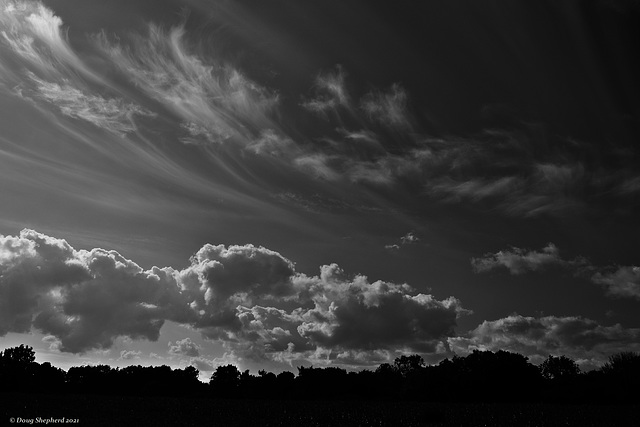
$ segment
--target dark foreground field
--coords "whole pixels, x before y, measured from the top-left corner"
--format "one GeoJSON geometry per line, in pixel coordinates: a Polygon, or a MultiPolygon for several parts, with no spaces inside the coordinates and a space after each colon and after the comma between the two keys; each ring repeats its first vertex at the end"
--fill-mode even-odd
{"type": "Polygon", "coordinates": [[[640,425],[640,405],[605,405],[509,404],[428,404],[415,402],[307,401],[235,400],[217,400],[202,398],[149,398],[98,396],[18,394],[0,394],[0,424],[9,425],[13,417],[15,425],[25,425],[24,420],[33,420],[33,425],[44,425],[43,420],[50,418],[79,419],[79,425],[90,426],[148,425],[157,426],[358,426],[573,426],[579,427],[624,426],[640,425]]]}

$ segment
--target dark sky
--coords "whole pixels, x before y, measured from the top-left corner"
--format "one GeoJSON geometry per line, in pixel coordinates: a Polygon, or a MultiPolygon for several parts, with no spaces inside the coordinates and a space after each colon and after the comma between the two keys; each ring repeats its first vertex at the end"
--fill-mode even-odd
{"type": "Polygon", "coordinates": [[[638,264],[640,177],[638,138],[640,134],[640,3],[630,0],[556,1],[440,1],[182,0],[142,1],[52,0],[48,1],[0,0],[0,337],[2,348],[25,342],[35,347],[39,357],[65,367],[81,361],[119,365],[131,363],[194,365],[206,376],[222,362],[248,369],[292,370],[302,364],[368,368],[403,354],[420,353],[430,362],[477,349],[520,351],[536,363],[550,354],[566,354],[590,369],[618,350],[640,351],[640,268],[638,264]]]}

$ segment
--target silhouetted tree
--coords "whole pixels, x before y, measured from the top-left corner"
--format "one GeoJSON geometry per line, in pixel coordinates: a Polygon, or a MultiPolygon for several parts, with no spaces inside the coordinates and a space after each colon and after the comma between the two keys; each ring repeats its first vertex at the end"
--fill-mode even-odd
{"type": "Polygon", "coordinates": [[[32,347],[22,344],[18,347],[8,348],[2,352],[0,352],[0,363],[2,366],[19,367],[24,367],[30,364],[35,361],[35,352],[32,347]]]}
{"type": "MultiPolygon", "coordinates": [[[[211,376],[208,389],[217,397],[269,398],[340,399],[415,399],[435,401],[472,401],[476,402],[523,401],[539,401],[573,403],[585,402],[634,403],[640,399],[640,353],[624,352],[613,355],[601,369],[581,374],[578,365],[567,356],[550,356],[538,367],[532,365],[525,356],[505,351],[476,351],[464,357],[455,356],[451,359],[444,359],[436,366],[426,366],[420,355],[400,356],[392,364],[383,363],[374,371],[349,372],[339,367],[313,368],[299,367],[297,378],[292,372],[273,373],[261,370],[256,377],[247,370],[241,373],[234,365],[219,366],[211,376]]],[[[112,368],[106,365],[72,367],[66,373],[48,363],[38,364],[35,360],[35,353],[31,347],[23,345],[0,352],[0,387],[3,392],[23,391],[87,393],[152,396],[165,395],[196,396],[208,388],[198,380],[198,370],[192,366],[181,369],[172,369],[168,366],[130,366],[122,368],[112,368]]]]}
{"type": "Polygon", "coordinates": [[[0,353],[0,382],[3,388],[10,390],[14,390],[18,389],[25,390],[29,390],[36,382],[35,374],[38,365],[35,361],[35,353],[32,347],[23,344],[17,347],[8,348],[0,353]]]}
{"type": "Polygon", "coordinates": [[[640,384],[640,353],[628,352],[621,352],[610,356],[608,362],[603,365],[600,371],[602,375],[599,379],[601,383],[600,387],[607,392],[605,397],[612,401],[619,402],[637,402],[640,398],[640,389],[637,384],[640,384]]]}
{"type": "Polygon", "coordinates": [[[404,377],[409,376],[413,372],[419,370],[424,367],[425,364],[423,358],[416,354],[409,356],[401,356],[395,359],[393,367],[398,373],[404,377]]]}
{"type": "Polygon", "coordinates": [[[620,352],[622,353],[615,354],[609,357],[608,362],[602,366],[602,372],[608,375],[613,375],[636,376],[640,375],[640,353],[628,352],[620,352]]]}
{"type": "Polygon", "coordinates": [[[236,396],[238,387],[240,383],[241,374],[236,366],[230,364],[222,366],[218,366],[216,370],[212,375],[209,383],[213,388],[214,392],[218,395],[230,397],[236,396]]]}
{"type": "Polygon", "coordinates": [[[549,380],[570,379],[580,374],[580,369],[575,361],[563,355],[557,357],[555,356],[549,355],[547,359],[540,365],[540,371],[543,377],[549,380]]]}

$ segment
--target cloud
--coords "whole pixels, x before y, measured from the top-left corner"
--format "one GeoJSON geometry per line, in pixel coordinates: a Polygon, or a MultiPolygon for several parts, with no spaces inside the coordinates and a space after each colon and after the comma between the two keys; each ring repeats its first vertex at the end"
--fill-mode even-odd
{"type": "Polygon", "coordinates": [[[449,178],[444,178],[433,184],[431,191],[434,193],[448,196],[447,201],[451,201],[470,200],[476,202],[489,198],[502,197],[512,194],[515,190],[523,185],[521,179],[511,176],[497,178],[493,180],[487,179],[472,179],[463,182],[455,181],[449,178]]]}
{"type": "Polygon", "coordinates": [[[341,178],[341,174],[329,164],[332,159],[330,156],[320,153],[314,154],[304,154],[294,159],[294,163],[297,168],[311,174],[316,177],[328,181],[337,181],[341,178]]]}
{"type": "Polygon", "coordinates": [[[167,31],[155,25],[149,25],[147,35],[133,35],[121,41],[113,41],[104,33],[96,37],[97,45],[117,66],[123,74],[149,97],[159,102],[181,120],[190,137],[203,136],[211,143],[219,143],[229,140],[244,145],[251,141],[264,130],[276,127],[269,116],[280,100],[278,94],[263,87],[249,79],[232,66],[214,58],[199,55],[188,48],[184,26],[174,27],[167,31]]]}
{"type": "Polygon", "coordinates": [[[42,338],[42,341],[48,344],[49,344],[49,350],[52,351],[60,351],[61,342],[55,336],[51,335],[47,335],[42,338]]]}
{"type": "Polygon", "coordinates": [[[18,237],[2,236],[0,242],[0,335],[10,332],[28,332],[32,326],[59,339],[61,351],[83,352],[93,348],[109,348],[117,336],[156,340],[164,319],[186,317],[188,307],[182,300],[170,269],[164,270],[155,268],[145,271],[136,264],[124,258],[116,252],[99,249],[75,251],[66,241],[47,236],[31,230],[23,230],[18,237]]]}
{"type": "MultiPolygon", "coordinates": [[[[67,40],[61,19],[39,1],[22,1],[0,0],[0,52],[4,56],[26,68],[32,72],[50,79],[59,79],[63,74],[70,77],[77,73],[98,82],[104,82],[101,78],[88,68],[72,49],[67,40]]],[[[0,74],[0,81],[19,81],[22,74],[22,67],[11,67],[6,69],[20,70],[20,72],[11,72],[0,74]]]]}
{"type": "Polygon", "coordinates": [[[451,336],[458,317],[468,312],[463,308],[458,300],[452,297],[439,301],[430,295],[416,294],[409,285],[377,281],[370,284],[366,276],[358,275],[351,280],[346,279],[342,270],[335,264],[322,266],[320,277],[310,277],[301,275],[293,280],[304,284],[314,305],[312,309],[299,313],[303,321],[298,328],[299,334],[322,347],[331,348],[371,350],[393,348],[399,346],[425,352],[433,351],[438,342],[447,336],[451,336]]]}
{"type": "Polygon", "coordinates": [[[629,178],[625,180],[618,185],[618,192],[623,195],[635,195],[640,193],[640,176],[634,176],[636,177],[629,178]]]}
{"type": "Polygon", "coordinates": [[[205,371],[207,372],[216,370],[215,369],[215,364],[214,364],[209,360],[205,358],[201,357],[196,357],[191,360],[191,366],[193,366],[197,368],[199,372],[205,371]]]}
{"type": "Polygon", "coordinates": [[[401,128],[408,129],[411,127],[410,120],[407,108],[408,94],[398,83],[391,86],[388,92],[372,92],[366,95],[362,100],[360,106],[365,113],[372,119],[392,128],[401,128]]]}
{"type": "Polygon", "coordinates": [[[263,155],[276,156],[285,155],[289,152],[296,149],[293,141],[287,137],[279,134],[272,129],[267,129],[261,132],[258,138],[248,143],[246,149],[258,155],[263,155]]]}
{"type": "Polygon", "coordinates": [[[413,244],[418,242],[421,240],[413,233],[415,232],[411,231],[406,234],[400,238],[398,244],[391,244],[385,245],[385,249],[395,251],[395,250],[399,250],[401,246],[403,246],[413,244]]]}
{"type": "Polygon", "coordinates": [[[421,240],[413,233],[415,232],[409,232],[400,239],[403,245],[415,243],[419,242],[421,240]]]}
{"type": "Polygon", "coordinates": [[[475,273],[483,273],[500,268],[505,268],[513,275],[523,274],[527,272],[543,270],[552,266],[557,266],[569,269],[576,277],[587,279],[596,284],[602,285],[606,290],[608,295],[613,297],[632,298],[640,299],[640,267],[634,266],[597,266],[592,264],[586,259],[582,257],[577,257],[572,260],[561,259],[558,248],[552,243],[550,243],[540,251],[529,251],[514,247],[507,250],[486,254],[482,257],[470,259],[472,267],[475,273]]]}
{"type": "Polygon", "coordinates": [[[192,257],[190,266],[179,272],[178,276],[183,293],[188,296],[191,308],[200,314],[197,323],[199,327],[239,327],[239,321],[236,315],[236,307],[240,305],[249,306],[264,303],[295,298],[297,290],[290,279],[295,272],[293,263],[276,252],[262,247],[256,247],[252,245],[235,246],[214,245],[206,244],[192,257]]]}
{"type": "MultiPolygon", "coordinates": [[[[333,132],[324,126],[303,128],[293,116],[284,117],[279,92],[259,84],[209,46],[197,45],[182,26],[166,28],[148,23],[145,33],[112,35],[105,32],[92,36],[94,51],[88,61],[70,46],[62,20],[40,2],[0,0],[0,83],[3,91],[57,110],[68,117],[83,120],[119,135],[135,133],[135,138],[146,138],[137,130],[137,119],[154,116],[174,130],[171,137],[184,143],[208,146],[207,156],[214,166],[244,180],[243,162],[225,161],[240,154],[232,148],[239,145],[242,155],[250,151],[277,166],[287,165],[324,182],[327,186],[346,183],[386,188],[408,184],[405,188],[419,188],[414,194],[449,203],[471,203],[496,209],[505,215],[531,217],[544,215],[563,216],[596,208],[608,193],[623,196],[637,195],[638,183],[636,170],[612,171],[602,164],[597,148],[564,137],[548,136],[536,125],[521,124],[515,129],[488,129],[471,136],[446,135],[436,139],[421,127],[409,105],[410,93],[397,83],[384,90],[374,89],[363,95],[351,91],[347,82],[347,72],[340,65],[316,75],[313,93],[300,106],[334,123],[333,132]],[[322,129],[323,135],[310,136],[310,129],[322,129]],[[230,141],[223,151],[218,145],[230,141]],[[102,68],[91,67],[99,61],[102,68]]],[[[199,179],[194,172],[171,162],[171,157],[155,149],[141,148],[139,144],[130,144],[124,149],[137,154],[130,157],[147,162],[148,169],[158,171],[157,163],[171,168],[174,180],[179,173],[186,186],[199,179]]],[[[225,16],[233,16],[224,7],[214,6],[225,16]]],[[[77,137],[81,134],[68,126],[67,131],[77,137]]],[[[86,143],[97,146],[89,137],[81,136],[86,143]]],[[[199,185],[207,188],[206,176],[199,185]]]]}
{"type": "Polygon", "coordinates": [[[337,113],[339,107],[350,109],[350,97],[346,85],[346,74],[341,66],[337,66],[335,69],[329,72],[319,74],[316,78],[315,83],[316,97],[312,99],[303,102],[301,106],[312,112],[317,113],[326,118],[327,112],[333,112],[337,113]]]}
{"type": "Polygon", "coordinates": [[[564,260],[560,257],[558,248],[552,243],[550,243],[540,251],[527,250],[513,247],[508,250],[485,254],[483,257],[471,259],[472,268],[477,273],[487,272],[497,268],[504,268],[508,269],[510,273],[515,275],[522,274],[529,271],[536,271],[544,269],[550,266],[566,266],[571,263],[564,260]]]}
{"type": "Polygon", "coordinates": [[[191,341],[191,339],[187,337],[182,340],[176,340],[175,345],[170,342],[168,343],[169,347],[168,353],[171,355],[182,356],[195,357],[199,357],[200,346],[197,344],[191,341]]]}
{"type": "Polygon", "coordinates": [[[122,350],[120,353],[120,358],[119,356],[118,360],[133,360],[140,359],[142,352],[140,351],[126,350],[122,350]]]}
{"type": "Polygon", "coordinates": [[[62,85],[41,80],[30,72],[29,76],[36,85],[37,96],[50,102],[58,108],[63,114],[73,118],[86,120],[96,126],[118,134],[126,133],[135,131],[134,116],[153,116],[150,112],[138,106],[116,98],[106,99],[100,96],[87,94],[68,83],[62,85]]]}
{"type": "MultiPolygon", "coordinates": [[[[155,267],[145,270],[116,252],[102,249],[76,250],[65,241],[24,229],[18,237],[0,236],[0,335],[10,332],[28,332],[33,327],[48,335],[48,340],[65,352],[81,353],[93,349],[109,349],[117,337],[126,340],[157,340],[163,323],[167,320],[192,326],[206,337],[221,341],[232,355],[249,360],[269,360],[282,363],[351,351],[370,352],[407,350],[433,353],[452,335],[458,318],[468,312],[454,296],[439,301],[433,296],[415,292],[409,285],[382,281],[370,282],[363,274],[350,277],[335,264],[321,266],[319,276],[308,276],[295,271],[294,263],[274,251],[251,245],[205,245],[191,258],[189,266],[181,270],[155,267]]],[[[169,344],[169,354],[199,357],[199,347],[188,338],[169,344]]]]}
{"type": "Polygon", "coordinates": [[[467,354],[475,349],[496,351],[501,349],[520,353],[529,357],[535,362],[541,362],[549,355],[564,355],[596,366],[605,362],[610,355],[623,351],[640,351],[640,329],[623,327],[619,324],[604,326],[593,320],[577,316],[558,317],[550,316],[537,318],[512,315],[495,321],[485,321],[468,333],[466,337],[454,337],[449,339],[451,350],[458,353],[467,354]]]}
{"type": "Polygon", "coordinates": [[[604,286],[610,296],[619,297],[624,297],[640,299],[640,267],[634,266],[620,266],[614,269],[611,268],[596,272],[591,278],[593,282],[604,286]]]}

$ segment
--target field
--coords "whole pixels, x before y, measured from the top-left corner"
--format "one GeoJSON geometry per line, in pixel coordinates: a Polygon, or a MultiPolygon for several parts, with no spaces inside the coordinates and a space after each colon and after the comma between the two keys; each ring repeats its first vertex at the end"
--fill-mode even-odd
{"type": "Polygon", "coordinates": [[[640,405],[601,406],[597,405],[507,404],[444,404],[411,402],[307,401],[231,400],[167,398],[147,398],[99,396],[16,394],[1,395],[0,414],[2,425],[9,424],[10,418],[28,420],[52,418],[78,419],[80,425],[91,426],[137,425],[170,426],[316,426],[528,426],[572,426],[581,427],[626,426],[639,425],[640,405]]]}

